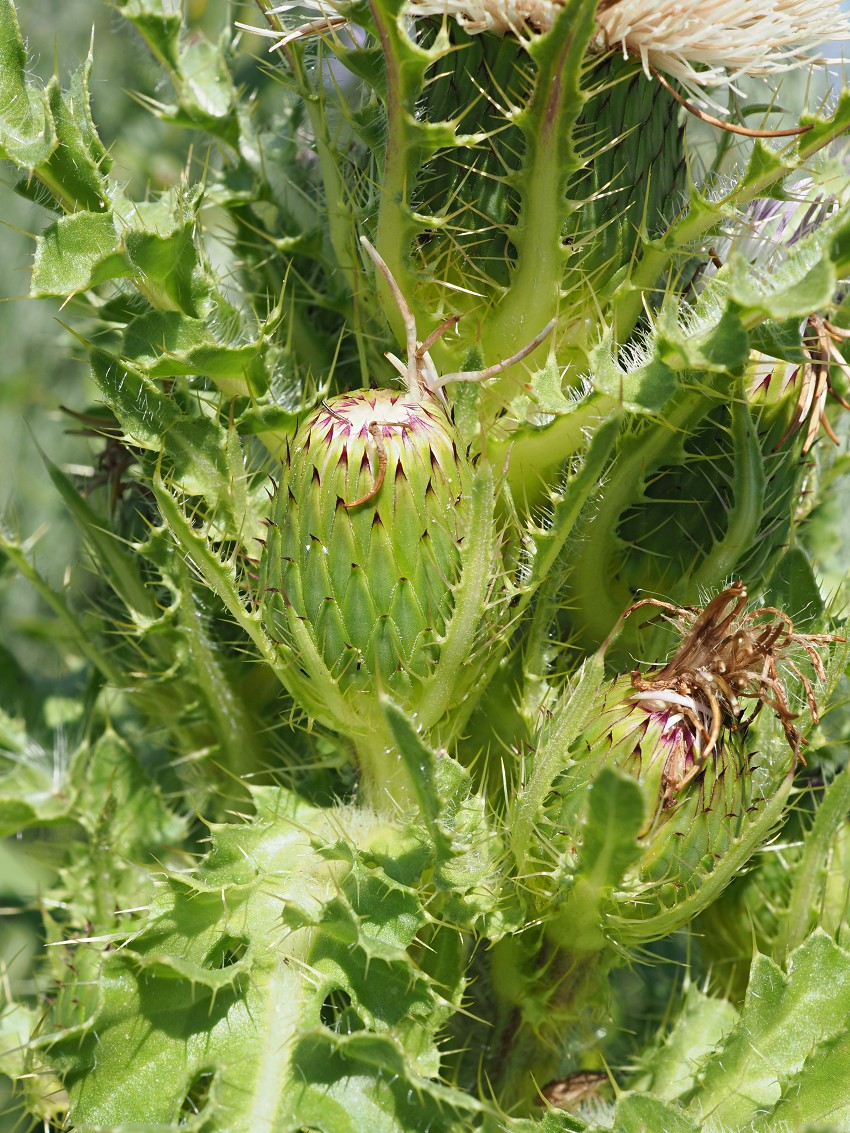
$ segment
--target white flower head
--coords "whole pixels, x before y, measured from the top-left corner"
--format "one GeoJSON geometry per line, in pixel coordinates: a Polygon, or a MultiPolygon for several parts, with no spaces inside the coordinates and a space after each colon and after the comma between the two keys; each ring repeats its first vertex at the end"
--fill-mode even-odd
{"type": "Polygon", "coordinates": [[[638,57],[648,74],[653,67],[679,79],[689,86],[731,85],[741,75],[763,75],[796,67],[811,61],[810,52],[815,51],[826,41],[845,37],[850,29],[839,0],[600,0],[597,16],[599,31],[596,44],[638,57]]]}
{"type": "MultiPolygon", "coordinates": [[[[785,70],[811,61],[809,53],[828,40],[848,36],[850,24],[842,12],[840,0],[600,0],[596,16],[598,30],[592,45],[598,51],[619,50],[640,60],[648,75],[653,67],[684,82],[685,86],[702,88],[733,84],[740,75],[762,75],[785,70]]],[[[562,9],[565,0],[409,0],[409,12],[414,16],[451,16],[469,32],[520,33],[523,29],[550,30],[562,9]]]]}

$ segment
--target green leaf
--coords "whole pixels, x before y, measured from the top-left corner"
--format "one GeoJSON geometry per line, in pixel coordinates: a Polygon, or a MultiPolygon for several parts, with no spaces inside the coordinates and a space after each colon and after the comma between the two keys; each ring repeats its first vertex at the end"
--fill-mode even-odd
{"type": "Polygon", "coordinates": [[[231,344],[217,341],[206,321],[192,318],[179,312],[153,311],[132,320],[125,331],[122,354],[154,379],[199,374],[211,377],[223,391],[234,395],[261,392],[266,383],[262,381],[258,390],[251,380],[262,374],[262,345],[258,343],[231,344]]]}
{"type": "Polygon", "coordinates": [[[403,712],[385,698],[383,706],[398,752],[406,767],[426,828],[433,839],[437,858],[444,859],[451,855],[450,841],[441,824],[441,801],[437,786],[437,755],[422,739],[415,726],[403,712]]]}
{"type": "Polygon", "coordinates": [[[697,1120],[710,1116],[716,1126],[736,1130],[775,1129],[797,1110],[808,1120],[826,1120],[850,1107],[850,955],[819,930],[788,956],[787,974],[764,955],[755,957],[746,998],[739,1020],[702,1071],[688,1107],[697,1120]]]}
{"type": "Polygon", "coordinates": [[[633,1085],[666,1102],[672,1102],[688,1094],[693,1089],[699,1069],[709,1058],[726,1034],[730,1033],[738,1018],[738,1012],[728,1000],[707,996],[692,984],[688,989],[683,1006],[661,1047],[651,1047],[641,1056],[646,1073],[633,1085]]]}
{"type": "Polygon", "coordinates": [[[113,854],[121,858],[113,864],[122,866],[125,858],[149,864],[163,848],[179,844],[185,835],[186,821],[166,804],[158,787],[143,769],[131,747],[114,731],[109,730],[100,737],[90,751],[81,750],[71,771],[76,788],[86,793],[87,799],[80,804],[81,822],[95,841],[107,846],[113,854]]]}
{"type": "Polygon", "coordinates": [[[62,92],[58,79],[54,76],[49,83],[46,92],[56,131],[58,144],[49,157],[35,172],[50,189],[53,185],[61,187],[61,199],[67,211],[106,209],[109,201],[109,190],[105,175],[111,165],[111,161],[95,129],[90,110],[88,85],[92,61],[90,56],[75,72],[68,92],[62,92]]]}
{"type": "Polygon", "coordinates": [[[792,1130],[804,1130],[808,1133],[843,1133],[850,1125],[850,1092],[847,1085],[847,1076],[850,1069],[850,1036],[845,1035],[822,1044],[799,1073],[782,1080],[782,1097],[769,1114],[759,1114],[748,1127],[748,1133],[772,1133],[783,1126],[792,1130]]]}
{"type": "Polygon", "coordinates": [[[138,557],[125,548],[114,533],[105,527],[103,519],[94,512],[63,472],[45,458],[50,477],[79,528],[101,575],[120,598],[133,618],[142,625],[158,620],[160,611],[141,574],[138,557]]]}
{"type": "Polygon", "coordinates": [[[40,181],[67,212],[83,209],[102,210],[108,203],[108,189],[104,175],[112,163],[97,134],[90,112],[88,85],[91,67],[91,55],[73,74],[69,91],[63,92],[55,75],[43,91],[26,80],[26,55],[12,0],[0,0],[0,157],[6,157],[40,181]]]}
{"type": "Polygon", "coordinates": [[[828,917],[830,868],[836,848],[836,838],[845,831],[850,807],[850,768],[845,767],[828,786],[817,806],[814,819],[804,836],[802,854],[791,870],[791,889],[785,913],[780,922],[780,931],[774,945],[774,956],[779,960],[784,959],[790,951],[802,943],[808,933],[818,924],[823,925],[828,917]]]}
{"type": "Polygon", "coordinates": [[[193,125],[205,125],[208,129],[210,121],[226,119],[231,113],[235,97],[235,92],[228,69],[218,48],[202,37],[195,35],[182,49],[180,55],[180,83],[181,107],[188,116],[193,125]]]}
{"type": "Polygon", "coordinates": [[[139,288],[150,300],[153,306],[182,312],[195,318],[206,313],[205,306],[211,292],[195,244],[194,235],[201,195],[201,188],[190,191],[176,190],[167,192],[157,201],[133,203],[117,200],[115,207],[124,228],[124,244],[129,260],[134,268],[139,288]]]}
{"type": "Polygon", "coordinates": [[[45,92],[37,89],[25,80],[27,57],[12,0],[0,0],[0,154],[24,168],[31,169],[46,161],[58,143],[55,129],[45,92]]]}
{"type": "Polygon", "coordinates": [[[186,20],[181,10],[165,0],[111,0],[121,13],[137,30],[158,62],[163,65],[174,88],[177,99],[176,105],[156,105],[152,110],[165,121],[197,129],[204,129],[234,147],[238,146],[247,119],[238,113],[237,91],[231,75],[225,46],[230,37],[223,35],[221,45],[213,45],[194,23],[187,35],[186,20]]]}
{"type": "Polygon", "coordinates": [[[770,196],[770,187],[781,180],[784,175],[791,171],[793,167],[783,156],[767,146],[763,141],[756,139],[753,145],[744,175],[736,186],[736,193],[754,188],[766,196],[770,196]]]}
{"type": "Polygon", "coordinates": [[[694,368],[717,369],[731,373],[741,372],[749,359],[751,349],[748,334],[737,312],[731,307],[724,311],[719,320],[696,345],[696,353],[690,356],[690,363],[694,368]]]}
{"type": "Polygon", "coordinates": [[[193,239],[199,194],[170,191],[154,202],[132,203],[115,193],[110,213],[77,212],[54,223],[37,240],[33,278],[31,289],[34,296],[63,296],[82,291],[118,277],[130,277],[141,293],[154,307],[183,313],[193,318],[208,313],[211,288],[193,239]]]}
{"type": "Polygon", "coordinates": [[[806,359],[801,343],[800,320],[796,318],[780,321],[766,320],[754,329],[751,335],[752,348],[774,358],[784,360],[798,365],[803,363],[806,359]]]}
{"type": "MultiPolygon", "coordinates": [[[[0,1074],[15,1080],[17,1088],[23,1096],[28,1113],[34,1115],[46,1126],[61,1124],[64,1120],[67,1108],[61,1084],[49,1068],[33,1056],[29,1048],[30,1039],[43,1023],[41,1010],[20,1002],[11,1002],[0,1007],[0,1074]]],[[[14,1109],[5,1111],[17,1125],[21,1119],[14,1109]]]]}
{"type": "Polygon", "coordinates": [[[625,409],[634,413],[659,413],[677,390],[677,374],[665,361],[655,359],[628,371],[616,361],[612,352],[613,339],[609,336],[590,351],[590,367],[595,388],[606,394],[625,409]]]}
{"type": "Polygon", "coordinates": [[[149,921],[120,949],[105,956],[99,983],[100,1001],[89,1024],[46,1044],[50,1058],[62,1065],[77,1126],[176,1126],[201,1107],[205,1123],[235,1131],[309,1127],[406,1133],[424,1118],[435,1128],[460,1130],[484,1108],[467,1094],[438,1082],[440,1058],[433,1036],[446,1014],[445,989],[437,991],[407,952],[426,919],[417,893],[392,881],[373,863],[361,864],[356,847],[342,834],[353,820],[367,841],[374,821],[343,808],[325,813],[276,788],[256,791],[258,815],[252,822],[214,828],[212,851],[193,873],[169,877],[161,884],[149,921]],[[203,1106],[189,1104],[202,1076],[209,1079],[203,1106]],[[134,1075],[126,1076],[127,1047],[133,1050],[134,1075]]]}
{"type": "Polygon", "coordinates": [[[824,604],[811,562],[803,550],[798,547],[791,547],[779,561],[772,576],[766,596],[767,604],[778,607],[791,618],[798,632],[810,632],[820,623],[824,610],[824,604]]]}
{"type": "Polygon", "coordinates": [[[94,350],[91,357],[92,373],[106,400],[121,424],[128,442],[165,456],[164,470],[173,484],[192,496],[198,496],[205,500],[214,513],[223,508],[225,514],[232,511],[230,526],[235,534],[245,523],[243,492],[245,473],[237,438],[231,438],[230,432],[205,413],[181,413],[176,401],[160,391],[152,381],[138,371],[100,350],[94,350]]]}
{"type": "Polygon", "coordinates": [[[607,939],[605,916],[607,900],[626,872],[644,852],[638,837],[645,822],[645,808],[641,787],[634,779],[604,767],[589,786],[590,794],[582,835],[582,844],[574,874],[575,879],[557,915],[546,926],[549,935],[578,954],[603,949],[607,939]]]}
{"type": "Polygon", "coordinates": [[[810,125],[811,129],[800,138],[800,150],[806,155],[817,152],[830,141],[847,131],[850,126],[850,91],[845,89],[841,91],[837,105],[832,115],[827,118],[821,118],[816,115],[805,114],[800,121],[802,126],[810,125]]]}
{"type": "MultiPolygon", "coordinates": [[[[524,1118],[508,1118],[498,1126],[498,1133],[595,1133],[595,1128],[588,1125],[576,1115],[562,1111],[549,1110],[539,1119],[535,1120],[524,1118]]],[[[497,1126],[484,1125],[485,1133],[497,1133],[497,1126]]]]}
{"type": "Polygon", "coordinates": [[[92,375],[107,403],[118,419],[129,443],[158,453],[165,446],[167,433],[178,423],[181,413],[173,401],[161,393],[155,384],[132,367],[125,366],[111,354],[96,348],[91,354],[92,375]]]}
{"type": "Polygon", "coordinates": [[[129,267],[112,214],[82,212],[62,218],[50,225],[37,240],[31,287],[31,294],[36,297],[57,296],[64,297],[94,287],[110,279],[128,275],[129,267]]]}
{"type": "Polygon", "coordinates": [[[806,316],[817,310],[831,306],[836,291],[837,275],[835,266],[829,257],[824,255],[809,267],[803,255],[796,261],[792,257],[773,277],[767,289],[742,258],[735,257],[729,262],[730,294],[744,316],[753,319],[768,318],[775,321],[806,316]]]}
{"type": "Polygon", "coordinates": [[[133,24],[148,44],[154,55],[174,71],[179,67],[179,45],[183,22],[180,7],[169,0],[112,0],[113,4],[129,22],[133,24]]]}
{"type": "MultiPolygon", "coordinates": [[[[432,845],[435,881],[442,898],[442,916],[454,924],[481,928],[481,918],[487,918],[487,931],[492,940],[500,935],[502,925],[497,916],[500,895],[496,879],[503,846],[488,824],[481,798],[473,793],[469,774],[445,753],[437,754],[425,744],[408,717],[385,699],[383,705],[398,753],[405,763],[421,813],[425,835],[432,845]]],[[[383,868],[393,869],[388,861],[383,868]]]]}
{"type": "MultiPolygon", "coordinates": [[[[57,785],[54,780],[53,770],[44,754],[36,749],[11,759],[0,749],[0,838],[6,838],[34,826],[46,826],[69,821],[70,799],[63,789],[64,784],[57,785]]],[[[0,716],[0,727],[3,722],[0,716]]]]}
{"type": "Polygon", "coordinates": [[[523,872],[535,851],[536,830],[543,813],[543,805],[557,777],[568,764],[570,747],[585,727],[604,677],[604,655],[600,652],[586,659],[568,690],[560,699],[550,719],[542,731],[529,776],[523,788],[511,802],[508,828],[511,847],[519,871],[523,872]]]}
{"type": "MultiPolygon", "coordinates": [[[[35,825],[49,825],[68,820],[73,800],[73,789],[68,779],[66,762],[54,749],[56,743],[55,726],[48,719],[52,703],[45,688],[38,689],[30,682],[10,652],[0,646],[0,838],[9,837],[35,825]]],[[[71,699],[69,707],[82,713],[82,705],[71,699]]],[[[75,722],[72,717],[57,723],[71,725],[75,722]]]]}
{"type": "Polygon", "coordinates": [[[639,785],[634,779],[606,768],[594,779],[591,789],[577,872],[594,888],[603,891],[614,887],[623,877],[626,871],[639,857],[641,850],[638,844],[638,834],[645,820],[644,804],[639,785]]]}
{"type": "Polygon", "coordinates": [[[626,1094],[618,1101],[615,1113],[614,1133],[683,1133],[699,1133],[700,1127],[675,1106],[667,1104],[653,1097],[634,1094],[626,1094]]]}

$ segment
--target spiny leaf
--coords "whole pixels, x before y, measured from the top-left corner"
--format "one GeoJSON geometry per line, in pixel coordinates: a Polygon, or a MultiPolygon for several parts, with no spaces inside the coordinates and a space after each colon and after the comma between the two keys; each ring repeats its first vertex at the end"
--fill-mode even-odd
{"type": "Polygon", "coordinates": [[[551,718],[542,729],[539,742],[525,786],[512,801],[509,825],[511,846],[520,872],[524,871],[535,852],[535,828],[543,812],[543,805],[557,778],[568,764],[570,747],[587,723],[595,699],[604,678],[604,656],[600,651],[587,659],[574,680],[556,705],[551,718]]]}
{"type": "Polygon", "coordinates": [[[89,289],[113,278],[131,276],[141,294],[156,308],[183,313],[193,318],[210,313],[213,289],[195,244],[194,235],[200,192],[169,191],[157,200],[135,203],[114,192],[107,212],[76,212],[55,222],[37,240],[32,289],[33,296],[66,295],[89,289]]]}
{"type": "MultiPolygon", "coordinates": [[[[121,858],[149,864],[163,848],[179,844],[185,832],[186,820],[166,804],[160,788],[144,770],[131,746],[113,730],[107,730],[89,750],[83,749],[76,756],[71,773],[71,786],[88,798],[75,801],[81,813],[80,821],[92,837],[107,843],[114,853],[120,848],[121,858]]],[[[123,860],[115,866],[123,867],[123,860]]]]}
{"type": "Polygon", "coordinates": [[[103,210],[108,204],[108,190],[104,175],[112,163],[94,127],[89,106],[90,55],[73,74],[69,91],[63,92],[55,76],[44,90],[26,79],[26,55],[12,0],[0,0],[0,153],[46,187],[61,207],[70,213],[80,209],[103,210]]]}
{"type": "Polygon", "coordinates": [[[804,118],[806,124],[813,123],[814,128],[801,135],[796,147],[797,153],[783,159],[759,142],[753,147],[749,163],[734,186],[719,200],[713,200],[693,186],[690,190],[688,206],[660,238],[649,240],[636,266],[623,280],[615,276],[611,281],[611,292],[603,297],[611,302],[617,334],[621,341],[631,334],[641,314],[644,294],[656,288],[681,253],[690,249],[736,210],[765,193],[782,177],[805,165],[811,156],[847,129],[848,105],[846,93],[831,117],[804,118]]]}
{"type": "Polygon", "coordinates": [[[90,112],[88,87],[92,61],[90,56],[77,70],[72,78],[70,90],[64,93],[55,75],[47,86],[47,96],[57,136],[58,144],[47,160],[36,169],[37,176],[50,188],[54,184],[61,187],[61,198],[67,211],[71,212],[79,209],[100,210],[107,208],[109,203],[109,189],[105,174],[111,166],[111,160],[97,133],[90,112]]]}
{"type": "Polygon", "coordinates": [[[572,885],[557,914],[546,926],[549,935],[578,953],[602,950],[606,942],[605,915],[607,903],[613,891],[622,881],[625,873],[641,857],[642,849],[638,836],[645,821],[644,798],[637,782],[606,767],[593,781],[582,833],[582,843],[572,885]]]}
{"type": "Polygon", "coordinates": [[[0,154],[30,170],[46,160],[58,143],[45,92],[28,83],[25,78],[27,57],[12,0],[0,0],[0,128],[0,154]]]}
{"type": "Polygon", "coordinates": [[[100,213],[80,212],[60,219],[46,229],[37,242],[31,285],[31,292],[34,297],[65,296],[89,289],[111,279],[127,275],[130,269],[111,212],[100,213]]]}
{"type": "Polygon", "coordinates": [[[106,528],[102,519],[93,510],[62,471],[45,459],[51,479],[61,495],[69,511],[82,534],[98,567],[98,572],[121,598],[132,617],[146,623],[158,619],[160,612],[140,573],[138,558],[133,556],[127,548],[123,546],[115,534],[106,528]]]}
{"type": "Polygon", "coordinates": [[[618,1101],[614,1126],[615,1133],[655,1133],[662,1130],[666,1133],[699,1133],[700,1126],[674,1106],[650,1096],[635,1094],[627,1094],[618,1101]]]}
{"type": "Polygon", "coordinates": [[[789,955],[786,973],[764,955],[754,960],[746,999],[738,1022],[703,1069],[688,1104],[693,1117],[735,1130],[776,1128],[787,1113],[801,1112],[816,1120],[828,1119],[837,1111],[850,1111],[850,1091],[847,1058],[850,1053],[850,955],[819,930],[789,955]]]}
{"type": "Polygon", "coordinates": [[[323,814],[281,791],[258,792],[259,816],[252,824],[216,828],[212,853],[194,877],[173,877],[162,884],[154,913],[143,930],[105,962],[98,1008],[90,1025],[51,1044],[51,1056],[66,1066],[75,1122],[85,1125],[177,1123],[198,1074],[211,1073],[215,1082],[205,1117],[235,1130],[255,1130],[260,1122],[275,1128],[326,1126],[329,1112],[341,1118],[334,1128],[406,1131],[415,1110],[451,1130],[482,1108],[462,1093],[430,1079],[437,1066],[430,1035],[444,1011],[441,1001],[405,952],[424,918],[415,892],[333,851],[336,825],[354,817],[342,811],[323,814]],[[127,1041],[134,1048],[136,1072],[131,1084],[125,1079],[127,1041]]]}
{"type": "Polygon", "coordinates": [[[176,69],[179,65],[179,57],[178,53],[182,21],[181,11],[166,0],[112,0],[115,6],[127,20],[133,23],[146,40],[153,51],[169,68],[176,69]]]}
{"type": "Polygon", "coordinates": [[[707,1061],[726,1034],[732,1029],[738,1018],[738,1012],[728,1000],[708,996],[692,984],[688,989],[683,1005],[671,1029],[660,1046],[650,1046],[641,1057],[645,1073],[632,1085],[635,1090],[642,1090],[664,1101],[672,1102],[688,1094],[693,1088],[701,1065],[707,1061]]]}
{"type": "Polygon", "coordinates": [[[261,342],[230,343],[217,341],[212,329],[205,320],[191,318],[179,312],[155,311],[138,317],[127,326],[124,336],[122,354],[154,379],[199,374],[207,375],[232,394],[262,393],[266,384],[262,361],[263,347],[261,342]],[[256,388],[251,381],[260,378],[256,388]]]}
{"type": "MultiPolygon", "coordinates": [[[[227,430],[205,414],[182,413],[174,399],[165,395],[143,373],[101,350],[94,350],[91,357],[92,373],[111,409],[115,412],[129,442],[165,456],[170,480],[189,494],[204,498],[213,511],[234,496],[235,485],[245,477],[244,467],[232,467],[233,453],[229,451],[227,430]]],[[[237,520],[234,526],[237,531],[241,523],[237,520]]]]}

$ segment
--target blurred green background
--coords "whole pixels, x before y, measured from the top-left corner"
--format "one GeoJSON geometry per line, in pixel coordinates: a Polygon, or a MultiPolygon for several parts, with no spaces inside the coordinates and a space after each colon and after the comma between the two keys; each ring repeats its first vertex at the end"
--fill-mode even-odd
{"type": "MultiPolygon", "coordinates": [[[[0,203],[2,271],[0,281],[0,511],[7,525],[27,536],[47,522],[51,529],[38,542],[39,563],[53,581],[61,582],[75,535],[62,513],[39,456],[38,446],[55,462],[91,466],[92,449],[73,434],[75,424],[58,406],[82,410],[94,396],[82,361],[61,321],[58,302],[23,299],[28,290],[34,236],[51,220],[50,213],[13,192],[15,177],[12,168],[2,165],[0,203]]],[[[92,41],[94,60],[91,87],[94,116],[103,140],[115,159],[114,175],[138,197],[162,189],[179,179],[186,165],[187,132],[158,123],[133,95],[163,96],[161,72],[136,34],[103,0],[27,0],[17,6],[33,70],[45,83],[56,70],[64,80],[85,56],[92,41]]],[[[215,35],[245,7],[222,0],[189,0],[187,9],[193,26],[215,35]]],[[[23,589],[14,588],[3,600],[4,636],[15,635],[16,620],[34,615],[37,608],[23,589]]],[[[206,154],[199,149],[196,160],[202,163],[206,154]]]]}
{"type": "MultiPolygon", "coordinates": [[[[80,434],[80,426],[61,406],[80,412],[98,401],[82,352],[61,322],[76,320],[59,309],[59,302],[26,299],[35,237],[53,218],[51,213],[15,192],[16,178],[11,166],[0,165],[0,408],[0,521],[25,538],[34,538],[34,556],[41,571],[55,587],[72,580],[77,589],[86,589],[86,565],[73,527],[47,475],[41,453],[84,479],[93,473],[99,443],[80,434]]],[[[205,140],[156,120],[135,95],[168,99],[160,70],[132,28],[102,0],[19,0],[17,7],[34,74],[45,82],[57,71],[65,83],[93,44],[92,99],[95,122],[114,160],[113,174],[137,199],[170,186],[184,175],[191,146],[191,179],[198,179],[207,160],[216,161],[205,140]]],[[[42,946],[37,902],[46,867],[0,841],[0,1003],[6,980],[18,996],[32,993],[32,966],[42,946]]],[[[0,646],[11,650],[26,669],[47,680],[57,676],[58,654],[37,644],[55,630],[55,623],[27,584],[7,574],[0,585],[0,646]]],[[[189,0],[183,6],[192,28],[216,37],[237,19],[260,23],[256,5],[218,0],[189,0]]],[[[21,1115],[0,1072],[0,1133],[42,1128],[21,1115]]],[[[253,53],[263,53],[262,40],[244,43],[245,70],[254,70],[253,53]]],[[[57,748],[62,744],[61,726],[57,728],[57,748]]]]}

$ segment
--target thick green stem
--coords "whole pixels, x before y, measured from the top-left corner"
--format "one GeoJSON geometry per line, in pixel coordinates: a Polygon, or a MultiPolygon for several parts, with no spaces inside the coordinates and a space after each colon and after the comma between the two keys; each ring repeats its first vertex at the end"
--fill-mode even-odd
{"type": "MultiPolygon", "coordinates": [[[[425,52],[414,67],[408,61],[415,49],[409,41],[400,44],[401,32],[393,14],[374,1],[370,6],[384,55],[386,86],[385,102],[386,114],[386,139],[375,245],[405,296],[412,298],[414,290],[414,277],[408,262],[407,251],[416,229],[407,206],[408,197],[419,161],[420,143],[416,136],[416,124],[412,114],[426,64],[425,52]],[[402,73],[401,59],[408,59],[407,71],[402,73]]],[[[380,274],[376,284],[383,297],[382,306],[401,341],[405,341],[399,313],[380,274]]]]}
{"type": "MultiPolygon", "coordinates": [[[[344,273],[350,290],[354,291],[355,248],[354,217],[349,195],[337,159],[337,150],[333,143],[328,130],[328,110],[320,78],[316,92],[310,89],[301,54],[291,48],[287,53],[287,59],[292,69],[307,111],[317,151],[324,190],[324,218],[338,268],[344,273]]],[[[323,75],[320,67],[317,74],[323,75]]]]}
{"type": "Polygon", "coordinates": [[[617,531],[621,517],[628,506],[641,496],[643,487],[652,471],[706,415],[718,403],[705,388],[681,391],[667,411],[663,422],[648,423],[639,435],[625,445],[616,460],[610,477],[600,492],[592,517],[593,530],[583,542],[575,566],[570,575],[571,591],[570,608],[575,611],[575,623],[581,625],[585,639],[598,645],[605,639],[622,612],[633,599],[624,584],[618,583],[612,560],[619,545],[617,531]]]}
{"type": "Polygon", "coordinates": [[[408,769],[380,712],[376,710],[370,718],[370,729],[352,736],[360,771],[360,794],[362,804],[379,813],[396,813],[398,809],[407,810],[417,805],[417,793],[411,780],[408,769]]]}
{"type": "Polygon", "coordinates": [[[566,197],[568,178],[582,166],[573,144],[572,131],[586,99],[580,86],[581,64],[594,24],[595,0],[570,0],[550,32],[528,48],[538,67],[532,103],[517,116],[525,138],[526,154],[523,168],[514,180],[522,201],[519,220],[511,235],[516,252],[509,291],[488,320],[482,335],[489,357],[507,356],[532,338],[557,311],[564,265],[569,254],[562,241],[566,218],[577,206],[566,197]]]}

